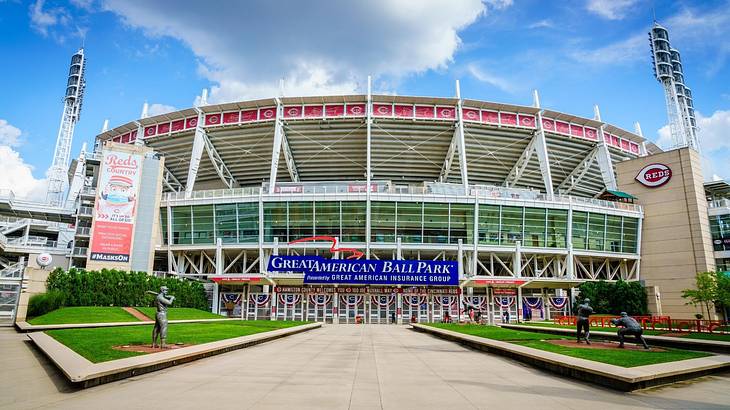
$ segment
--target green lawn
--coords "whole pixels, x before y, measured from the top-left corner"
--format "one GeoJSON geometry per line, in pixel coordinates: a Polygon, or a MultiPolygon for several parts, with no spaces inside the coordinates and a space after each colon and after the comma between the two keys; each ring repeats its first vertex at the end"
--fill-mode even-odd
{"type": "Polygon", "coordinates": [[[711,340],[720,341],[730,342],[730,334],[721,334],[699,333],[690,333],[685,336],[683,336],[684,338],[695,339],[711,340]]]}
{"type": "MultiPolygon", "coordinates": [[[[192,308],[169,308],[167,316],[169,320],[180,320],[203,319],[222,319],[227,317],[219,315],[210,312],[192,308]]],[[[152,320],[154,320],[156,312],[156,308],[152,307],[136,307],[136,309],[152,320]]]]}
{"type": "Polygon", "coordinates": [[[589,360],[625,367],[633,367],[651,364],[670,362],[708,356],[712,355],[708,353],[665,348],[665,352],[658,352],[638,350],[624,350],[616,348],[606,349],[585,349],[551,344],[546,340],[571,339],[562,336],[501,328],[494,326],[446,324],[428,324],[431,326],[443,329],[491,339],[503,341],[537,349],[589,360]]]}
{"type": "MultiPolygon", "coordinates": [[[[51,330],[46,333],[92,362],[96,363],[140,355],[144,353],[129,352],[114,350],[112,346],[143,344],[151,344],[152,325],[97,328],[51,330]]],[[[305,324],[308,322],[294,321],[235,321],[169,324],[167,343],[200,344],[305,324]]]]}
{"type": "MultiPolygon", "coordinates": [[[[706,333],[684,332],[682,336],[676,336],[676,333],[672,332],[667,332],[666,330],[644,330],[644,335],[654,335],[661,336],[665,334],[670,333],[675,337],[694,339],[725,341],[730,342],[730,334],[706,333]]],[[[527,322],[525,323],[519,323],[519,325],[558,328],[575,330],[575,326],[568,326],[555,324],[551,322],[527,322]]],[[[595,331],[616,332],[616,328],[610,327],[594,327],[590,330],[595,331]]]]}
{"type": "Polygon", "coordinates": [[[87,323],[124,322],[134,322],[138,320],[120,307],[63,307],[43,315],[27,320],[32,325],[72,324],[87,323]]]}

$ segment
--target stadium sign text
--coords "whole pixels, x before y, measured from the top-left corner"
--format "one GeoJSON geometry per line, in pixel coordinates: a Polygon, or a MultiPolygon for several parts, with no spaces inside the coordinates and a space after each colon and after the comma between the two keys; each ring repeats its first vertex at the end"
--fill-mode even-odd
{"type": "Polygon", "coordinates": [[[304,273],[304,284],[335,284],[424,285],[458,286],[458,266],[456,261],[410,260],[382,260],[328,259],[318,256],[284,256],[274,255],[269,258],[268,272],[287,272],[304,273]]]}
{"type": "Polygon", "coordinates": [[[672,173],[671,169],[666,165],[658,163],[654,163],[648,165],[641,169],[635,179],[644,186],[652,188],[663,186],[665,184],[671,179],[672,173]]]}

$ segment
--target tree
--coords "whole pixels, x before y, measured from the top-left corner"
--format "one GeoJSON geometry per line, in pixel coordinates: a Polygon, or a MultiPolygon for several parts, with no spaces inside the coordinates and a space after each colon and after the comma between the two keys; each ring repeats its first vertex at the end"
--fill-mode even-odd
{"type": "Polygon", "coordinates": [[[715,273],[716,285],[716,290],[715,305],[720,308],[721,308],[726,322],[729,318],[725,315],[727,310],[730,306],[730,274],[727,272],[723,272],[719,271],[715,273]]]}
{"type": "Polygon", "coordinates": [[[696,275],[696,289],[686,289],[682,291],[682,297],[689,300],[688,304],[704,306],[707,312],[707,318],[711,318],[710,308],[710,304],[715,302],[718,296],[717,287],[718,281],[716,272],[698,272],[696,275]]]}

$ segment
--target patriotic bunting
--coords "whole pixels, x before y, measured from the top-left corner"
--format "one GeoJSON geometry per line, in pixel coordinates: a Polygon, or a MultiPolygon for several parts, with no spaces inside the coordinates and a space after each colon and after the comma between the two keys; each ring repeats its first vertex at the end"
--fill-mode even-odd
{"type": "Polygon", "coordinates": [[[384,308],[392,305],[395,301],[395,294],[391,294],[389,295],[372,295],[371,298],[371,302],[379,307],[384,308]]]}
{"type": "Polygon", "coordinates": [[[548,299],[550,304],[556,309],[561,310],[567,305],[568,299],[567,297],[549,297],[548,299]]]}
{"type": "Polygon", "coordinates": [[[515,305],[516,301],[516,297],[514,296],[495,296],[494,299],[495,304],[503,308],[507,308],[515,305]]]}
{"type": "Polygon", "coordinates": [[[264,306],[268,304],[270,300],[270,294],[250,294],[249,297],[250,303],[252,303],[256,305],[257,306],[264,306]]]}
{"type": "Polygon", "coordinates": [[[331,299],[332,299],[332,295],[328,294],[310,294],[309,297],[309,301],[316,306],[320,307],[325,306],[330,303],[331,299]]]}
{"type": "Polygon", "coordinates": [[[289,306],[293,306],[299,303],[301,300],[302,295],[300,294],[278,294],[278,299],[281,304],[289,306]]]}
{"type": "Polygon", "coordinates": [[[364,295],[360,294],[358,295],[340,295],[340,301],[344,304],[349,307],[355,307],[361,304],[364,300],[364,295]]]}

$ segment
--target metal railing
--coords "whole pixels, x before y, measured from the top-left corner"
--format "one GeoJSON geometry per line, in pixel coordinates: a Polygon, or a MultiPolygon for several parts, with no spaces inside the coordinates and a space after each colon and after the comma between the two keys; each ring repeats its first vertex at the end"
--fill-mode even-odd
{"type": "Polygon", "coordinates": [[[72,254],[74,256],[81,256],[86,257],[88,254],[88,248],[86,247],[75,247],[74,249],[73,247],[72,254]]]}
{"type": "Polygon", "coordinates": [[[89,216],[93,215],[93,210],[94,208],[90,206],[82,206],[78,208],[77,214],[80,215],[85,215],[89,216]]]}
{"type": "Polygon", "coordinates": [[[76,235],[83,236],[89,236],[90,234],[90,227],[77,227],[76,230],[76,235]]]}
{"type": "Polygon", "coordinates": [[[83,187],[81,193],[83,194],[81,195],[86,195],[95,196],[96,192],[96,187],[86,186],[87,187],[83,187]]]}
{"type": "Polygon", "coordinates": [[[730,208],[730,199],[722,198],[720,199],[714,200],[709,202],[708,204],[709,208],[730,208]]]}
{"type": "Polygon", "coordinates": [[[0,270],[0,279],[18,279],[22,278],[25,265],[23,261],[20,261],[0,270]]]}
{"type": "MultiPolygon", "coordinates": [[[[590,198],[561,195],[555,195],[551,201],[546,194],[536,190],[503,187],[497,186],[475,185],[469,187],[469,195],[467,196],[463,185],[442,183],[425,183],[421,185],[400,185],[394,184],[389,181],[371,182],[370,190],[374,194],[389,194],[401,196],[411,196],[415,199],[419,199],[425,196],[430,197],[476,197],[480,199],[503,199],[519,201],[572,204],[641,213],[642,209],[640,205],[590,198]]],[[[171,203],[199,199],[218,199],[236,197],[257,197],[262,194],[267,195],[326,195],[330,194],[345,195],[360,195],[366,192],[367,188],[366,183],[357,182],[343,183],[318,183],[282,183],[277,185],[274,193],[268,193],[268,187],[252,187],[195,191],[191,192],[169,192],[164,195],[163,200],[171,203]]]]}

